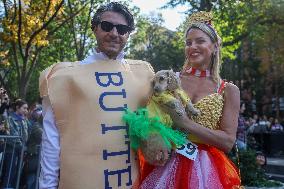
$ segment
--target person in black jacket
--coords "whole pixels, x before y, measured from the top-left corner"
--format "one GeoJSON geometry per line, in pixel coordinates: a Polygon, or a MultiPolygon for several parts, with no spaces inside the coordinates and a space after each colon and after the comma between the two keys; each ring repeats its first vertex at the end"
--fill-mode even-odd
{"type": "Polygon", "coordinates": [[[38,106],[31,112],[30,116],[29,135],[27,143],[26,169],[27,179],[27,189],[34,189],[36,185],[36,177],[39,164],[39,155],[40,145],[42,138],[42,131],[43,133],[42,126],[42,106],[38,106]]]}
{"type": "Polygon", "coordinates": [[[6,90],[5,89],[1,87],[0,90],[0,115],[3,115],[4,114],[6,109],[8,109],[9,105],[9,97],[6,90]]]}

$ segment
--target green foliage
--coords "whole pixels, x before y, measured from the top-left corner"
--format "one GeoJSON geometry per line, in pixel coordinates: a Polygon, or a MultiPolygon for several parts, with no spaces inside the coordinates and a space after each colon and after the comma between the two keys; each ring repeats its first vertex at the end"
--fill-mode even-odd
{"type": "MultiPolygon", "coordinates": [[[[93,50],[94,50],[95,44],[96,44],[95,37],[92,30],[91,29],[91,22],[92,12],[98,8],[101,4],[107,1],[103,0],[91,0],[89,4],[88,3],[86,7],[84,7],[86,3],[85,1],[72,0],[68,0],[67,6],[66,10],[67,14],[72,14],[81,8],[85,9],[79,13],[75,18],[70,20],[64,29],[66,34],[67,31],[69,34],[69,39],[67,39],[67,36],[63,38],[66,39],[70,42],[69,45],[70,50],[70,46],[75,52],[76,58],[74,59],[79,60],[80,60],[84,59],[89,52],[93,50]]],[[[68,60],[68,56],[64,58],[68,60]]],[[[69,48],[68,48],[64,50],[66,51],[69,48]]],[[[68,52],[64,52],[67,53],[68,55],[68,52]]]]}
{"type": "MultiPolygon", "coordinates": [[[[44,27],[44,24],[49,23],[45,28],[44,39],[35,36],[34,40],[45,45],[35,45],[33,41],[30,46],[26,45],[28,39],[32,36],[35,29],[28,29],[33,26],[33,20],[38,19],[39,16],[32,13],[33,19],[24,18],[31,24],[22,24],[22,31],[29,31],[29,33],[22,34],[22,40],[19,40],[16,34],[13,34],[13,40],[1,35],[0,48],[1,68],[0,72],[2,72],[2,68],[9,71],[9,73],[4,79],[3,74],[0,74],[0,83],[6,87],[13,98],[20,97],[25,98],[29,101],[35,101],[38,97],[38,78],[40,71],[52,64],[61,61],[73,61],[84,58],[95,46],[95,39],[90,27],[91,12],[105,0],[78,1],[74,0],[68,0],[66,3],[61,5],[60,14],[59,14],[49,22],[45,19],[40,20],[44,23],[35,25],[38,27],[44,27]],[[23,51],[21,48],[18,44],[22,45],[23,51]],[[4,54],[7,50],[8,55],[4,54]],[[4,40],[8,40],[8,44],[4,40]],[[13,42],[18,39],[19,41],[13,42]]],[[[48,10],[48,4],[37,4],[33,2],[33,4],[25,4],[28,6],[32,6],[36,13],[43,16],[46,11],[49,14],[53,13],[48,10]]],[[[13,17],[4,16],[6,17],[0,17],[0,21],[7,20],[7,23],[13,22],[13,17]]],[[[18,24],[10,26],[16,28],[12,31],[18,32],[18,24]]],[[[14,8],[5,9],[6,13],[8,10],[12,12],[14,8]]],[[[19,9],[24,10],[20,7],[15,6],[15,10],[19,9]]]]}
{"type": "Polygon", "coordinates": [[[145,60],[151,63],[155,70],[167,69],[171,68],[175,70],[179,70],[183,63],[183,50],[181,50],[180,46],[178,33],[173,32],[161,26],[164,21],[160,15],[152,15],[148,17],[140,16],[137,20],[137,29],[136,33],[131,36],[130,46],[128,46],[129,50],[128,58],[140,59],[145,60]]]}
{"type": "MultiPolygon", "coordinates": [[[[266,178],[264,169],[259,165],[257,164],[256,157],[256,153],[254,150],[248,149],[250,150],[245,150],[239,151],[238,156],[239,154],[239,166],[241,173],[242,186],[243,185],[247,186],[264,187],[272,187],[281,186],[281,183],[275,181],[271,181],[266,178]]],[[[232,159],[237,166],[238,164],[237,157],[233,156],[232,159]]]]}
{"type": "MultiPolygon", "coordinates": [[[[223,43],[222,54],[223,59],[222,72],[222,77],[234,82],[238,85],[242,92],[246,90],[246,95],[241,93],[242,100],[249,102],[253,99],[256,99],[257,111],[261,114],[269,114],[274,116],[280,118],[280,110],[276,102],[276,109],[272,111],[271,100],[275,96],[277,100],[284,95],[284,63],[284,2],[283,0],[263,0],[259,1],[251,0],[242,0],[238,1],[232,0],[195,0],[191,1],[177,0],[168,0],[168,4],[164,7],[175,7],[181,5],[187,5],[188,9],[187,14],[202,10],[211,10],[214,14],[214,25],[222,39],[223,43]]],[[[180,32],[185,31],[186,25],[185,21],[180,27],[180,32]]]]}
{"type": "MultiPolygon", "coordinates": [[[[277,91],[272,95],[278,96],[284,93],[284,85],[280,85],[284,79],[283,69],[284,53],[284,0],[263,0],[259,1],[251,0],[195,0],[191,1],[179,0],[169,0],[165,7],[174,7],[180,5],[188,6],[188,16],[193,12],[204,10],[211,10],[214,14],[214,25],[223,40],[223,46],[222,51],[224,64],[223,65],[222,75],[229,80],[240,81],[245,85],[250,87],[254,94],[261,96],[264,91],[263,86],[271,86],[270,91],[277,91]]],[[[18,49],[17,43],[13,44],[16,50],[12,50],[12,46],[1,40],[0,43],[0,66],[1,72],[9,74],[2,74],[1,83],[9,87],[11,96],[19,96],[19,89],[25,92],[24,88],[27,87],[28,98],[32,101],[38,97],[38,78],[39,72],[48,66],[60,61],[70,61],[81,60],[88,54],[94,50],[96,44],[95,37],[90,29],[90,17],[92,13],[101,3],[106,2],[105,0],[92,0],[87,2],[82,0],[67,0],[62,7],[64,11],[60,12],[60,16],[50,23],[46,29],[50,33],[43,35],[48,42],[42,49],[32,45],[28,54],[27,67],[29,68],[34,57],[36,61],[35,67],[31,67],[31,74],[29,77],[23,66],[15,67],[15,60],[16,58],[21,66],[25,60],[21,58],[21,53],[18,49]],[[74,14],[78,11],[77,16],[68,20],[63,24],[62,20],[68,19],[70,15],[74,14]]],[[[136,17],[136,33],[132,34],[127,47],[128,58],[140,59],[148,61],[152,64],[155,70],[174,68],[175,72],[180,70],[184,61],[184,36],[187,25],[186,20],[179,27],[177,31],[170,31],[162,26],[164,22],[160,15],[141,16],[139,7],[133,7],[132,11],[136,17]]],[[[46,10],[43,4],[33,4],[34,8],[41,7],[42,10],[46,10]]],[[[5,8],[1,13],[0,21],[5,17],[5,8]]],[[[122,1],[127,5],[129,1],[122,1]]],[[[244,87],[240,85],[241,90],[244,87]]],[[[0,28],[3,29],[3,24],[0,28]]]]}
{"type": "Polygon", "coordinates": [[[163,7],[175,7],[179,5],[185,5],[189,7],[190,7],[190,9],[189,11],[193,10],[202,11],[207,11],[211,10],[214,5],[217,1],[218,0],[189,0],[191,1],[185,0],[171,0],[163,7]]]}

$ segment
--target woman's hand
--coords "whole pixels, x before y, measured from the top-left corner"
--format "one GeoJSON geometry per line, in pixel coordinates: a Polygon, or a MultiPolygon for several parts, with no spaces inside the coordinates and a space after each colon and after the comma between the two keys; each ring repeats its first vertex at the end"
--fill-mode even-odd
{"type": "Polygon", "coordinates": [[[157,166],[161,166],[165,165],[168,160],[170,156],[171,151],[169,150],[168,149],[160,135],[155,134],[155,135],[148,136],[150,137],[145,141],[144,141],[141,147],[142,152],[147,162],[153,165],[157,166]]]}

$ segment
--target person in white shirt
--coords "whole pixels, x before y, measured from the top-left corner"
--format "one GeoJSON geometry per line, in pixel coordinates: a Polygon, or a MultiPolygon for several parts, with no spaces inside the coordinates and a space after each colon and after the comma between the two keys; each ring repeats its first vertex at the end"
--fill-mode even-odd
{"type": "Polygon", "coordinates": [[[270,130],[274,132],[275,131],[283,131],[283,127],[279,122],[277,118],[274,119],[276,120],[274,120],[270,130]]]}
{"type": "Polygon", "coordinates": [[[116,2],[111,2],[98,8],[92,19],[92,28],[97,40],[96,52],[81,62],[68,62],[55,64],[43,71],[40,78],[40,92],[43,99],[43,129],[41,159],[41,171],[39,181],[39,189],[46,189],[61,188],[65,189],[122,188],[135,188],[139,181],[138,165],[134,153],[130,150],[129,139],[127,132],[127,126],[122,122],[121,117],[126,107],[133,109],[143,105],[151,92],[151,80],[153,76],[153,70],[149,63],[142,61],[125,59],[122,51],[125,46],[130,34],[134,29],[133,16],[125,6],[116,2]]]}

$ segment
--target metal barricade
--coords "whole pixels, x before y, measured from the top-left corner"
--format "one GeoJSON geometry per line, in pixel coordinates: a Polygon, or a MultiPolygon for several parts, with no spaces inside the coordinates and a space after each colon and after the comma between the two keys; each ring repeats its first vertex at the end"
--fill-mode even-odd
{"type": "Polygon", "coordinates": [[[20,187],[20,183],[21,175],[23,168],[23,162],[25,147],[25,145],[21,136],[0,135],[0,153],[1,155],[0,168],[1,188],[12,188],[19,189],[20,187]]]}

